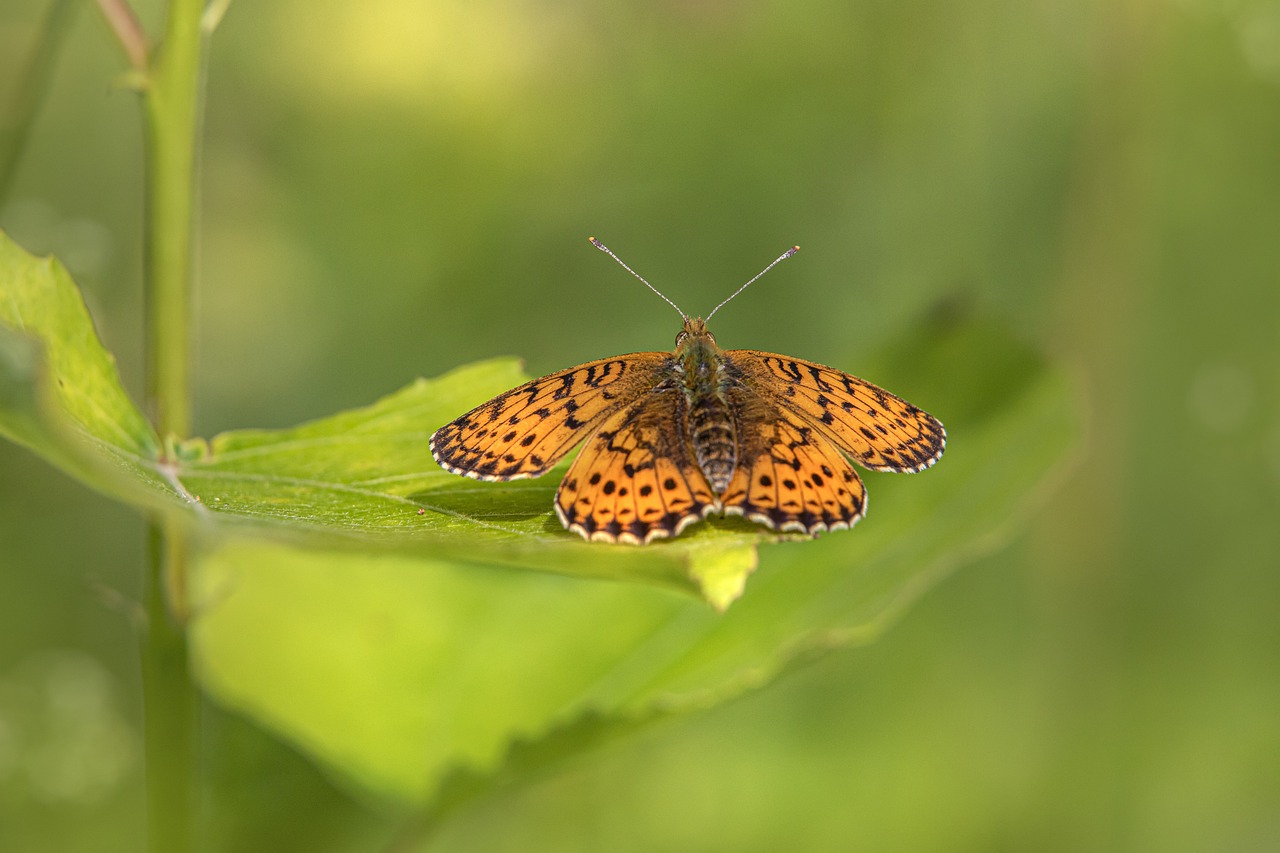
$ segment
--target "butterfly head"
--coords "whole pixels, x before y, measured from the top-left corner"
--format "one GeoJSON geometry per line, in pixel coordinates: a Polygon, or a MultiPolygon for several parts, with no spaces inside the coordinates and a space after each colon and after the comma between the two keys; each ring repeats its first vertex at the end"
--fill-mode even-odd
{"type": "Polygon", "coordinates": [[[675,342],[677,355],[684,355],[699,349],[709,349],[713,351],[717,348],[714,336],[707,329],[705,320],[701,318],[695,318],[685,317],[683,328],[678,334],[675,342]]]}

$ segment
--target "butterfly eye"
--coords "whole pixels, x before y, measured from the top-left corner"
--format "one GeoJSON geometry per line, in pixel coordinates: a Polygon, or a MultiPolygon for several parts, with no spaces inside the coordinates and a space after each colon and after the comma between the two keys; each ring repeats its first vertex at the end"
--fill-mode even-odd
{"type": "Polygon", "coordinates": [[[680,346],[688,336],[688,332],[683,330],[678,333],[675,342],[676,347],[680,346]]]}

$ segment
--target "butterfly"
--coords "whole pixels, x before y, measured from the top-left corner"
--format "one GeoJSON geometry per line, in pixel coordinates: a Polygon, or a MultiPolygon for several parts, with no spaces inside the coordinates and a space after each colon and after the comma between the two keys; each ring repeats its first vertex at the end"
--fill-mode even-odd
{"type": "Polygon", "coordinates": [[[945,448],[945,429],[937,419],[902,399],[866,381],[827,366],[765,351],[720,349],[706,324],[712,315],[770,269],[800,250],[792,247],[717,306],[705,319],[688,316],[594,237],[589,240],[679,311],[684,321],[672,352],[640,352],[592,361],[536,379],[497,396],[435,431],[429,442],[434,460],[447,471],[479,480],[504,481],[542,476],[585,439],[586,445],[569,468],[557,491],[553,507],[565,528],[593,541],[640,544],[677,535],[692,523],[715,513],[739,515],[777,531],[816,534],[852,527],[866,512],[867,492],[850,461],[875,471],[919,472],[937,463],[945,448]]]}

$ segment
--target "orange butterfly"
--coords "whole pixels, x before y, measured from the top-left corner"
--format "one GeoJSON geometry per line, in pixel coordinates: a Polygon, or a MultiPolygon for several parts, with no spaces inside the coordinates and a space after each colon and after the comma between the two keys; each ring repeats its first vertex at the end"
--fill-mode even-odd
{"type": "MultiPolygon", "coordinates": [[[[555,509],[564,526],[589,540],[640,544],[680,534],[689,524],[715,513],[742,515],[775,530],[817,533],[848,528],[866,513],[866,490],[849,460],[877,471],[917,472],[936,464],[946,445],[942,423],[915,406],[863,380],[825,366],[786,356],[750,350],[720,350],[702,318],[690,318],[681,311],[684,322],[673,352],[634,353],[587,363],[531,381],[504,393],[440,428],[429,440],[433,458],[447,471],[480,480],[501,481],[542,476],[584,439],[590,441],[570,467],[556,494],[555,509]]],[[[778,263],[799,251],[794,246],[714,309],[708,317],[778,263]]],[[[595,238],[590,241],[678,309],[595,238]]]]}

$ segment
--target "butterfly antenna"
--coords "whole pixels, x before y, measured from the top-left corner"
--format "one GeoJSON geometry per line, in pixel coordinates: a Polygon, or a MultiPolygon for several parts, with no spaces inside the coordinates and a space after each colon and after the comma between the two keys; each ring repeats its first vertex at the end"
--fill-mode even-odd
{"type": "Polygon", "coordinates": [[[641,276],[633,270],[624,262],[611,250],[594,237],[589,237],[589,241],[596,247],[610,256],[633,276],[648,287],[670,305],[678,311],[683,319],[688,319],[682,310],[670,299],[641,276]]]}
{"type": "Polygon", "coordinates": [[[791,257],[800,250],[800,246],[793,246],[772,262],[727,298],[718,305],[707,315],[706,319],[708,322],[716,312],[779,263],[791,257]]]}

